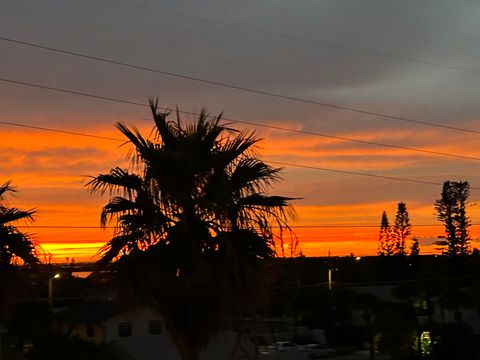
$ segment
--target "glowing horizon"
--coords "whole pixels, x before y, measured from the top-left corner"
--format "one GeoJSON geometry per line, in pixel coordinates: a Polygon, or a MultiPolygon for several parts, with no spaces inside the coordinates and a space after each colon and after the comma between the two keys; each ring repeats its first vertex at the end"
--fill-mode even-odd
{"type": "MultiPolygon", "coordinates": [[[[22,130],[21,141],[17,141],[17,130],[4,131],[6,146],[4,168],[10,167],[11,171],[2,181],[10,180],[19,192],[7,199],[7,204],[23,209],[37,208],[36,221],[25,228],[51,257],[48,261],[62,262],[67,258],[82,261],[93,261],[100,249],[112,236],[113,229],[98,229],[100,210],[109,197],[90,193],[85,186],[88,176],[107,172],[116,165],[128,167],[130,162],[126,158],[128,147],[119,147],[117,143],[62,134],[22,130]],[[13,156],[26,151],[28,155],[13,156]],[[88,228],[78,229],[74,226],[83,226],[88,228]],[[66,228],[54,228],[61,225],[66,228]]],[[[421,239],[421,253],[437,252],[432,244],[443,231],[442,224],[436,220],[433,211],[434,194],[430,203],[421,200],[409,201],[404,195],[384,200],[380,191],[386,185],[406,189],[413,194],[418,188],[409,189],[410,184],[396,184],[346,175],[334,176],[328,173],[318,173],[324,180],[325,191],[317,191],[309,182],[311,171],[287,167],[282,173],[285,179],[272,189],[271,194],[299,197],[296,192],[300,190],[310,196],[293,203],[298,217],[290,223],[299,239],[299,249],[305,256],[350,255],[375,255],[377,250],[378,228],[382,211],[387,210],[390,221],[394,221],[397,202],[406,200],[413,228],[412,236],[421,239]],[[342,187],[370,186],[373,182],[380,192],[367,201],[350,196],[335,201],[335,197],[328,197],[342,187]]],[[[304,136],[294,139],[272,132],[260,143],[258,153],[261,158],[284,155],[296,163],[310,162],[319,163],[325,155],[322,149],[320,159],[310,151],[307,158],[291,143],[297,141],[304,147],[316,147],[321,140],[304,136]]],[[[341,147],[342,162],[327,165],[342,169],[363,168],[354,160],[348,160],[349,154],[355,154],[355,149],[347,149],[345,153],[341,147]]],[[[394,150],[401,161],[396,163],[397,168],[418,158],[409,152],[394,150]]],[[[120,138],[118,131],[101,128],[92,132],[104,136],[120,138]]],[[[384,153],[379,149],[369,149],[369,153],[375,153],[379,160],[388,163],[391,152],[384,153]]],[[[469,213],[471,218],[479,217],[480,213],[476,208],[470,208],[469,213]]],[[[472,225],[472,244],[475,245],[478,227],[472,225]]],[[[339,146],[338,141],[328,141],[321,146],[339,146]]],[[[440,192],[441,187],[427,187],[432,194],[440,192]]],[[[143,123],[142,129],[146,135],[151,126],[143,123]]]]}

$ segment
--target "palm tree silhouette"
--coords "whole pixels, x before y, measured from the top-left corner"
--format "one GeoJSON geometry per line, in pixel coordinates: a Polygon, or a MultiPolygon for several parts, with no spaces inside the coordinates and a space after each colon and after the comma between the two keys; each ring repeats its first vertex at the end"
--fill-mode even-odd
{"type": "Polygon", "coordinates": [[[132,161],[132,170],[114,168],[108,173],[92,177],[88,185],[93,192],[116,194],[102,209],[101,224],[112,221],[118,225],[114,236],[102,249],[100,263],[105,264],[117,258],[137,295],[146,290],[162,310],[169,331],[176,342],[183,359],[197,359],[200,351],[207,343],[212,332],[219,330],[232,315],[252,311],[262,296],[261,261],[274,256],[277,245],[283,250],[283,235],[288,231],[292,243],[290,249],[295,247],[295,238],[286,222],[294,216],[291,198],[267,195],[267,191],[273,183],[279,180],[279,169],[270,167],[255,156],[254,146],[260,140],[251,132],[239,132],[220,124],[220,116],[213,119],[203,110],[193,123],[186,124],[180,119],[177,111],[175,121],[167,121],[168,113],[158,113],[156,101],[151,100],[150,105],[155,124],[151,137],[146,139],[136,128],[117,123],[117,127],[134,147],[129,153],[132,161]]]}
{"type": "Polygon", "coordinates": [[[21,220],[32,221],[35,213],[35,209],[25,210],[20,210],[16,208],[8,207],[4,206],[5,195],[17,191],[10,185],[9,181],[0,186],[0,263],[6,264],[10,264],[13,258],[17,257],[23,260],[27,264],[33,265],[39,262],[36,256],[36,246],[30,238],[28,234],[22,233],[16,227],[10,223],[21,220]]]}

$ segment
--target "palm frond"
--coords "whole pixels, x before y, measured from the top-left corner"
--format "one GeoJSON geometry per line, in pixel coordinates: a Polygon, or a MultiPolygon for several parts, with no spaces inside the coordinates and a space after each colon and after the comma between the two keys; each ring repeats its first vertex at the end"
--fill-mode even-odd
{"type": "Polygon", "coordinates": [[[138,205],[134,201],[121,197],[118,196],[111,198],[109,202],[103,207],[100,220],[101,226],[105,227],[108,221],[125,213],[133,211],[138,210],[138,205]]]}
{"type": "Polygon", "coordinates": [[[298,199],[294,198],[279,196],[266,196],[258,193],[256,194],[252,194],[240,200],[241,205],[253,206],[269,208],[286,208],[291,206],[290,201],[298,199]]]}
{"type": "Polygon", "coordinates": [[[101,174],[90,178],[92,179],[85,185],[89,187],[91,192],[96,192],[103,194],[108,191],[111,194],[116,191],[120,191],[127,195],[130,199],[135,192],[141,190],[143,185],[143,181],[141,177],[136,174],[130,173],[128,170],[116,167],[107,174],[101,174]]]}
{"type": "MultiPolygon", "coordinates": [[[[21,220],[29,222],[34,220],[35,209],[23,210],[15,208],[8,208],[1,204],[0,205],[0,262],[5,262],[9,263],[14,256],[20,258],[27,264],[33,265],[39,262],[38,261],[36,254],[37,245],[30,239],[29,235],[21,232],[14,226],[9,223],[21,220]]],[[[6,193],[16,191],[10,184],[10,182],[7,182],[0,186],[0,200],[4,200],[6,193]]]]}
{"type": "Polygon", "coordinates": [[[128,141],[132,143],[137,149],[141,149],[149,146],[149,141],[143,137],[143,136],[137,128],[133,126],[130,129],[126,124],[119,122],[116,125],[116,127],[123,135],[127,137],[128,141]]]}
{"type": "Polygon", "coordinates": [[[121,254],[121,251],[128,247],[128,244],[134,243],[137,241],[137,237],[133,234],[123,234],[114,237],[105,245],[100,249],[98,255],[100,255],[100,259],[97,263],[101,265],[104,265],[110,262],[121,254]]]}
{"type": "Polygon", "coordinates": [[[33,221],[34,219],[34,215],[36,211],[35,209],[26,210],[20,210],[16,208],[0,208],[0,225],[3,225],[7,223],[20,220],[33,221]]]}
{"type": "Polygon", "coordinates": [[[271,183],[280,180],[278,173],[282,170],[280,169],[271,167],[260,160],[252,157],[247,157],[240,160],[236,165],[230,177],[231,188],[235,190],[240,190],[246,187],[253,185],[257,187],[256,191],[265,191],[267,187],[271,185],[271,183]]]}
{"type": "Polygon", "coordinates": [[[17,231],[14,227],[2,228],[8,231],[2,231],[1,247],[0,252],[7,252],[22,259],[26,264],[33,265],[37,264],[39,261],[36,256],[36,247],[34,242],[30,239],[28,234],[24,234],[17,231]]]}
{"type": "MultiPolygon", "coordinates": [[[[173,149],[176,148],[177,139],[176,138],[176,133],[171,125],[167,122],[167,118],[170,112],[159,113],[157,110],[158,108],[158,99],[150,99],[149,102],[150,107],[155,124],[155,128],[157,139],[161,141],[166,146],[173,149]]],[[[178,116],[178,110],[177,113],[178,116]]]]}
{"type": "Polygon", "coordinates": [[[226,167],[231,164],[242,155],[248,155],[248,151],[258,142],[262,139],[255,137],[254,132],[242,132],[232,139],[226,139],[222,144],[218,144],[218,148],[216,149],[215,164],[212,166],[219,167],[226,167]]]}
{"type": "Polygon", "coordinates": [[[4,195],[9,192],[16,192],[16,189],[10,185],[11,183],[9,180],[2,185],[0,187],[0,200],[4,200],[4,195]]]}

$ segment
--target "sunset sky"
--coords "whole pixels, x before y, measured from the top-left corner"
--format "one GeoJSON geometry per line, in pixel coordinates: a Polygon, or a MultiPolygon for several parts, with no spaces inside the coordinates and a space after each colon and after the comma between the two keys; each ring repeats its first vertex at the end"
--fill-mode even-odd
{"type": "MultiPolygon", "coordinates": [[[[118,1],[114,0],[4,0],[0,8],[0,184],[10,180],[19,191],[6,203],[23,209],[37,208],[36,222],[24,229],[58,262],[74,257],[77,261],[89,260],[111,236],[113,229],[98,229],[100,211],[107,198],[89,194],[85,186],[89,176],[105,172],[115,166],[127,166],[127,147],[116,141],[13,126],[6,122],[122,139],[113,126],[118,121],[139,127],[147,134],[153,124],[147,107],[26,86],[18,82],[146,104],[150,97],[158,97],[160,106],[196,113],[204,106],[212,115],[224,111],[224,118],[327,135],[479,158],[475,159],[449,157],[236,123],[231,126],[240,129],[254,129],[263,140],[257,149],[262,160],[437,183],[427,184],[377,178],[309,168],[284,166],[282,182],[275,186],[271,193],[301,198],[294,202],[298,217],[293,223],[303,254],[312,256],[376,253],[380,216],[385,209],[393,223],[397,202],[406,201],[413,227],[413,236],[419,238],[422,252],[433,252],[432,243],[444,230],[435,217],[433,204],[440,195],[443,180],[468,181],[472,187],[469,212],[473,224],[480,224],[480,207],[475,204],[480,198],[480,41],[480,5],[479,1],[423,0],[324,0],[320,1],[296,0],[233,1],[215,0],[118,1]],[[18,44],[24,42],[172,73],[317,102],[475,131],[462,131],[418,124],[276,97],[159,74],[18,44]]],[[[472,226],[472,246],[479,246],[480,226],[472,226]]]]}

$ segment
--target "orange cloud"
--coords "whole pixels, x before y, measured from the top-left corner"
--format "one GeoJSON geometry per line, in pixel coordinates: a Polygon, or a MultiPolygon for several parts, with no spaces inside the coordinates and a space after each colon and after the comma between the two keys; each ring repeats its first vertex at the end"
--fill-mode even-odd
{"type": "MultiPolygon", "coordinates": [[[[44,226],[98,226],[101,207],[107,202],[108,196],[90,195],[84,187],[86,176],[105,172],[117,165],[126,167],[130,165],[126,157],[128,146],[119,147],[119,142],[13,128],[1,127],[2,139],[0,161],[1,182],[11,179],[20,192],[8,199],[9,204],[21,208],[38,208],[37,221],[31,225],[44,226]]],[[[385,209],[393,222],[396,209],[396,203],[402,199],[394,193],[391,185],[381,180],[373,182],[369,179],[339,176],[335,174],[313,173],[309,171],[287,169],[284,174],[286,179],[275,188],[275,192],[296,196],[300,191],[305,200],[295,202],[298,218],[292,224],[299,239],[302,252],[310,256],[327,255],[329,250],[333,255],[346,255],[352,252],[360,255],[375,254],[377,245],[378,225],[381,213],[385,209]],[[325,227],[325,225],[337,225],[345,227],[325,227]],[[303,227],[312,225],[322,226],[313,228],[303,227]],[[370,227],[351,227],[362,225],[370,227]]],[[[262,130],[258,133],[266,138],[259,145],[259,154],[265,157],[317,166],[351,170],[403,170],[410,167],[423,175],[423,167],[441,163],[444,159],[397,149],[387,149],[304,135],[290,134],[272,130],[262,130]]],[[[27,232],[35,233],[34,237],[57,261],[64,261],[65,257],[88,261],[112,235],[113,229],[76,229],[28,228],[27,232]]],[[[373,132],[353,132],[345,136],[372,141],[386,141],[400,140],[411,143],[426,143],[421,148],[461,153],[462,148],[473,154],[477,151],[472,138],[452,136],[448,144],[441,142],[432,131],[413,132],[381,130],[373,132]]],[[[415,224],[432,224],[436,222],[433,212],[433,203],[441,191],[440,187],[429,193],[429,200],[406,198],[414,228],[414,235],[423,240],[425,250],[433,251],[431,243],[442,230],[441,226],[431,227],[415,227],[415,224]]],[[[110,137],[123,138],[113,127],[90,125],[86,129],[79,124],[75,130],[110,137]]],[[[147,136],[151,128],[151,122],[132,121],[140,126],[147,136]]],[[[470,210],[472,218],[480,218],[480,210],[473,206],[470,210]]],[[[411,187],[411,193],[424,195],[424,191],[411,187]]],[[[473,227],[473,237],[478,236],[477,227],[473,227]]],[[[412,185],[401,185],[405,189],[412,185]]]]}

